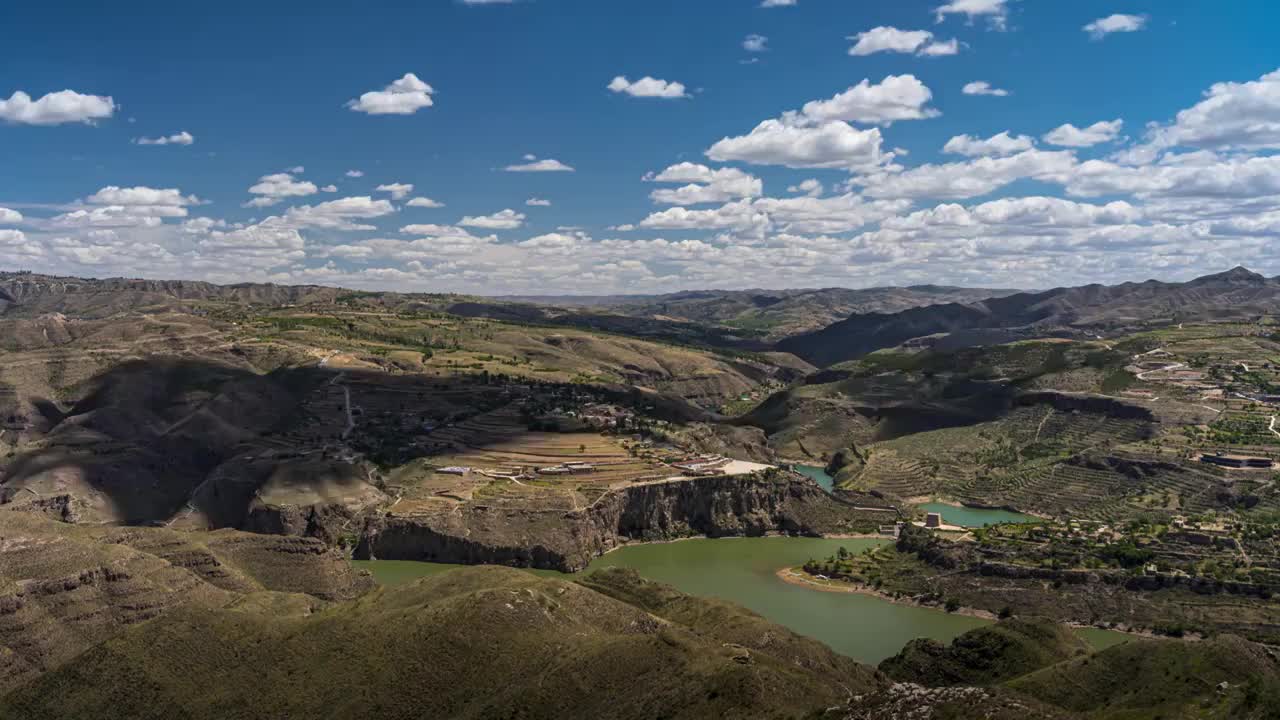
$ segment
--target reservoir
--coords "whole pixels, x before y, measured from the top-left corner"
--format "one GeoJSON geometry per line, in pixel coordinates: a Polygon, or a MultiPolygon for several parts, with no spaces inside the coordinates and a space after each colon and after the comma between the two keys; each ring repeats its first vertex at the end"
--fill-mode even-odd
{"type": "Polygon", "coordinates": [[[822,487],[829,492],[833,491],[834,483],[833,477],[827,473],[823,467],[804,465],[793,465],[795,471],[816,481],[822,487]]]}
{"type": "MultiPolygon", "coordinates": [[[[648,579],[672,585],[683,592],[733,601],[799,633],[821,640],[838,652],[871,665],[897,653],[910,640],[923,636],[946,642],[971,629],[991,623],[987,620],[894,603],[869,595],[817,591],[783,582],[775,574],[779,569],[831,556],[842,546],[854,553],[889,542],[877,539],[762,537],[754,538],[694,539],[676,542],[625,546],[594,560],[587,571],[610,567],[631,567],[648,579]]],[[[356,566],[371,570],[380,583],[394,584],[444,572],[457,566],[432,563],[385,561],[355,561],[356,566]]],[[[1125,634],[1084,628],[1080,634],[1098,649],[1125,640],[1125,634]]],[[[555,571],[532,571],[542,575],[566,577],[555,571]]]]}
{"type": "Polygon", "coordinates": [[[921,511],[928,512],[941,513],[943,522],[947,524],[969,527],[984,527],[995,524],[1008,523],[1033,522],[1040,519],[1035,517],[1002,509],[990,509],[974,508],[935,502],[921,504],[917,506],[921,511]]]}

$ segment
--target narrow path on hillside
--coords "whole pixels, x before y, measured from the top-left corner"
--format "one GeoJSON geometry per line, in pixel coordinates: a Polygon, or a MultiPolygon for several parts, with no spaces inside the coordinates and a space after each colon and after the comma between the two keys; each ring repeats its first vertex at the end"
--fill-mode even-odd
{"type": "MultiPolygon", "coordinates": [[[[355,428],[355,424],[351,401],[350,388],[346,385],[342,383],[341,387],[344,393],[345,411],[347,424],[341,436],[345,440],[355,428]]],[[[345,376],[345,372],[340,372],[331,379],[329,384],[332,385],[338,384],[345,376]]]]}

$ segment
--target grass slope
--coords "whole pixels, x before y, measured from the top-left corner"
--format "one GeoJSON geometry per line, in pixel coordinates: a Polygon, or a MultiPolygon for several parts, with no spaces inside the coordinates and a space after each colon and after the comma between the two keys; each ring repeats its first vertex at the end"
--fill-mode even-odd
{"type": "Polygon", "coordinates": [[[1066,626],[1044,619],[1009,619],[992,626],[979,628],[962,634],[948,646],[930,639],[918,639],[911,642],[897,655],[882,662],[879,668],[896,681],[932,685],[990,685],[1014,678],[1074,657],[1089,654],[1088,644],[1066,626]]]}
{"type": "Polygon", "coordinates": [[[502,568],[487,567],[458,570],[404,586],[377,590],[358,600],[306,617],[274,618],[227,610],[178,612],[128,630],[0,702],[0,718],[101,718],[103,707],[124,718],[180,718],[321,717],[332,718],[512,717],[531,718],[589,717],[644,718],[800,717],[844,701],[850,694],[883,688],[888,682],[825,649],[736,607],[707,603],[646,584],[633,574],[606,573],[579,584],[502,568]],[[616,598],[632,598],[670,610],[670,619],[616,598]],[[753,626],[754,641],[736,629],[753,626]]]}

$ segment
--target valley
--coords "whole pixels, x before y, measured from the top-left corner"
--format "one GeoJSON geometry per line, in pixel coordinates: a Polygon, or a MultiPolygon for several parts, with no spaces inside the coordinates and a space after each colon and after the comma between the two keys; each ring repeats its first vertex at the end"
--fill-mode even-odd
{"type": "MultiPolygon", "coordinates": [[[[592,667],[589,657],[630,658],[659,674],[685,667],[689,682],[654,697],[653,711],[683,704],[711,716],[732,707],[774,707],[790,717],[839,705],[849,718],[897,704],[907,678],[870,669],[922,635],[944,643],[1010,616],[1068,624],[1093,639],[1120,638],[1036,661],[1077,678],[1076,651],[1101,659],[1139,641],[1275,656],[1279,582],[1280,324],[1263,308],[1280,282],[1234,270],[1181,285],[1160,283],[1038,293],[1034,308],[1073,306],[1030,323],[1024,295],[950,288],[791,293],[766,303],[734,293],[573,303],[279,287],[3,276],[0,328],[0,640],[12,717],[35,717],[52,709],[75,718],[78,687],[101,697],[113,667],[133,662],[156,693],[198,697],[198,707],[257,702],[283,713],[315,710],[242,693],[190,689],[168,666],[219,674],[260,637],[306,645],[379,643],[387,655],[343,679],[377,696],[396,683],[378,663],[399,663],[416,651],[360,629],[367,618],[397,616],[429,643],[457,633],[488,647],[481,617],[510,617],[532,658],[568,626],[595,649],[563,648],[600,687],[619,687],[625,672],[592,667]],[[776,318],[748,333],[742,328],[769,309],[827,324],[818,329],[776,318]],[[765,624],[785,645],[751,645],[738,624],[765,624]],[[820,301],[847,318],[829,321],[792,305],[820,301]],[[191,642],[219,647],[204,666],[191,658],[191,642]],[[738,689],[717,699],[700,692],[727,683],[738,689]]],[[[963,677],[964,692],[932,688],[929,703],[1010,703],[1049,718],[1088,710],[1077,697],[1030,705],[1020,677],[963,677]]],[[[551,687],[539,705],[551,714],[576,692],[506,668],[518,687],[551,687]]],[[[331,682],[337,666],[285,666],[281,682],[331,682]]],[[[403,706],[461,713],[469,700],[411,696],[403,706]]],[[[481,682],[466,697],[491,696],[485,713],[515,701],[481,682]]],[[[483,653],[460,659],[442,677],[495,659],[483,653]]],[[[1257,698],[1229,693],[1217,699],[1242,709],[1257,698]]],[[[285,661],[255,653],[250,665],[285,661]]]]}

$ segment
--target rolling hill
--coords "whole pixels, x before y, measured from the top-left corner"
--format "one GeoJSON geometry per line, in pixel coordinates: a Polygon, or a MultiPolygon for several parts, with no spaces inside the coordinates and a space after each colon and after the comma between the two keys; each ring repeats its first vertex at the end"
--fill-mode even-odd
{"type": "Polygon", "coordinates": [[[940,336],[927,344],[945,347],[996,343],[1031,337],[1087,335],[1183,322],[1251,318],[1274,312],[1280,299],[1280,278],[1268,278],[1239,267],[1183,283],[1167,283],[1154,280],[1110,286],[1094,285],[1017,294],[969,303],[952,303],[907,309],[899,312],[856,314],[817,331],[780,340],[776,347],[822,367],[857,358],[879,349],[894,347],[915,339],[940,336]]]}

